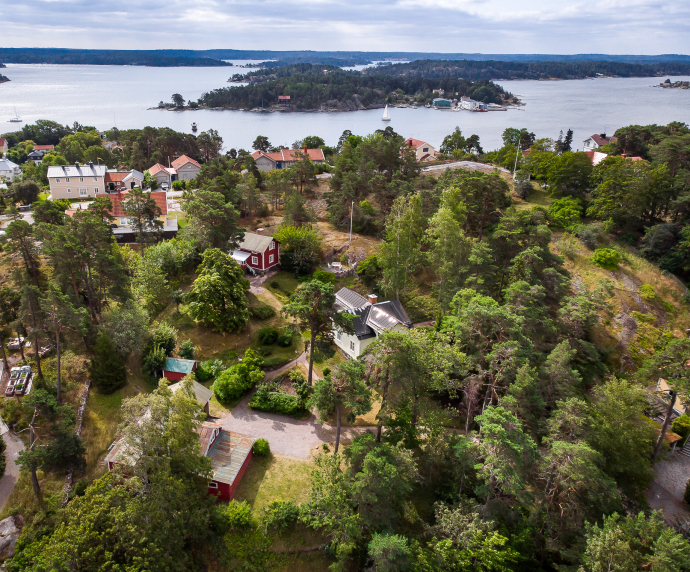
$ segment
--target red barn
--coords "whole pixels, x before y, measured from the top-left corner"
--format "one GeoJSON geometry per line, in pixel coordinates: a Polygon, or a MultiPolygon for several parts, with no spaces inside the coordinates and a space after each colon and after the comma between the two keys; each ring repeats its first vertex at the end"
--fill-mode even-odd
{"type": "Polygon", "coordinates": [[[266,271],[278,265],[279,263],[279,242],[270,236],[264,235],[264,229],[260,228],[254,233],[245,232],[243,240],[237,249],[233,251],[231,255],[240,265],[244,269],[248,269],[252,274],[256,274],[261,271],[266,271]]]}
{"type": "Polygon", "coordinates": [[[249,436],[226,430],[219,424],[205,423],[200,430],[200,442],[203,455],[209,457],[212,463],[213,477],[208,486],[208,494],[227,501],[231,500],[251,460],[253,446],[255,439],[249,436]]]}

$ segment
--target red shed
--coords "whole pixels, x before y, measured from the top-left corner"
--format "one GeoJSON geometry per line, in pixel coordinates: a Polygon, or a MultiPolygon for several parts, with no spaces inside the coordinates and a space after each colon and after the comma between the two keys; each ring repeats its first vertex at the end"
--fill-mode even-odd
{"type": "Polygon", "coordinates": [[[211,459],[212,463],[213,477],[208,486],[208,494],[223,500],[231,500],[252,458],[252,450],[255,439],[249,436],[226,430],[219,424],[205,423],[200,430],[200,441],[202,453],[211,459]]]}
{"type": "Polygon", "coordinates": [[[168,357],[163,372],[163,377],[173,382],[181,381],[187,375],[196,370],[197,364],[196,360],[168,357]]]}
{"type": "Polygon", "coordinates": [[[272,237],[264,234],[264,229],[260,228],[254,233],[245,232],[243,240],[237,249],[233,251],[231,255],[240,265],[244,269],[249,269],[254,275],[259,271],[266,271],[278,265],[279,263],[279,242],[272,237]]]}

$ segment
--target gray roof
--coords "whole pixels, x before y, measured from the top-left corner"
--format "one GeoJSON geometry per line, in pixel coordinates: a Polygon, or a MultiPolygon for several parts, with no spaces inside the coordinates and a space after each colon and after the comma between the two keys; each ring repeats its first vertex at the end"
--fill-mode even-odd
{"type": "Polygon", "coordinates": [[[274,240],[272,236],[255,234],[246,232],[244,234],[244,240],[240,243],[239,248],[244,250],[248,250],[253,252],[262,253],[269,247],[270,243],[274,240]]]}
{"type": "Polygon", "coordinates": [[[47,178],[56,177],[78,177],[91,176],[104,177],[107,169],[105,165],[101,165],[80,164],[78,165],[48,166],[47,178]]]}
{"type": "MultiPolygon", "coordinates": [[[[204,407],[211,397],[213,393],[211,389],[207,388],[196,381],[194,379],[192,382],[192,388],[198,402],[204,407]]],[[[174,393],[183,386],[183,382],[181,381],[176,383],[169,386],[169,389],[174,393]]]]}
{"type": "Polygon", "coordinates": [[[0,159],[0,171],[11,171],[17,168],[19,166],[8,159],[4,159],[0,159]]]}
{"type": "Polygon", "coordinates": [[[336,293],[336,305],[342,310],[354,315],[352,326],[359,340],[375,337],[377,334],[393,328],[400,324],[411,329],[412,323],[410,319],[399,300],[391,300],[372,304],[362,296],[347,288],[343,288],[336,293]]]}
{"type": "Polygon", "coordinates": [[[336,303],[344,309],[351,310],[362,308],[369,304],[368,300],[356,292],[345,287],[342,287],[336,294],[336,303]]]}
{"type": "Polygon", "coordinates": [[[132,178],[135,178],[142,181],[145,179],[144,174],[136,170],[132,169],[123,179],[123,181],[126,181],[132,178]]]}

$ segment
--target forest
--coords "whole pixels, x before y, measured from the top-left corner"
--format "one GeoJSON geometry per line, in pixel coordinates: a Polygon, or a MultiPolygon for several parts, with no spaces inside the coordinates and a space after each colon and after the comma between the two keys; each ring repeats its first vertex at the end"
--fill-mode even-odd
{"type": "MultiPolygon", "coordinates": [[[[488,103],[501,103],[514,100],[513,96],[498,85],[488,80],[473,81],[459,78],[410,78],[387,75],[385,71],[365,75],[355,71],[345,71],[331,66],[307,64],[296,64],[272,69],[269,73],[261,69],[248,74],[249,85],[222,88],[203,94],[198,103],[206,107],[253,108],[278,104],[278,96],[287,95],[291,96],[290,107],[296,110],[315,110],[347,103],[353,109],[381,107],[389,101],[393,92],[413,97],[417,101],[425,103],[431,101],[434,89],[442,89],[456,97],[469,96],[488,103]]],[[[376,69],[386,70],[386,67],[376,69]]]]}
{"type": "Polygon", "coordinates": [[[690,71],[690,62],[664,62],[644,64],[608,61],[537,61],[527,62],[483,60],[484,61],[464,60],[439,60],[421,59],[412,62],[362,70],[361,74],[384,74],[412,78],[460,78],[472,80],[483,79],[524,79],[528,80],[551,79],[575,79],[592,78],[600,75],[618,77],[646,77],[674,75],[688,75],[690,71]]]}
{"type": "MultiPolygon", "coordinates": [[[[684,405],[690,390],[690,297],[683,283],[689,281],[690,128],[674,124],[620,127],[600,164],[570,149],[572,132],[553,138],[516,127],[504,130],[502,148],[485,152],[478,138],[457,128],[443,139],[441,158],[472,159],[483,169],[424,173],[411,150],[400,152],[405,138],[390,127],[365,136],[345,131],[328,157],[329,180],[316,179],[316,165],[301,156],[291,168],[259,173],[243,153],[222,154],[222,140],[212,139],[208,157],[199,142],[161,128],[111,132],[130,164],[182,148],[201,157],[202,171],[180,200],[180,233],[164,242],[151,223],[158,215],[143,192],[133,191],[123,207],[137,223],[137,247],[117,245],[110,231],[107,197],[68,217],[63,203],[35,199],[32,223],[18,217],[16,184],[6,192],[4,211],[10,218],[0,254],[0,344],[19,334],[32,340],[32,347],[5,357],[41,371],[31,395],[0,401],[1,418],[27,443],[18,458],[21,476],[0,518],[21,515],[24,524],[7,571],[183,570],[437,572],[677,572],[690,571],[690,487],[673,519],[651,494],[660,466],[684,461],[669,445],[690,439],[690,416],[675,414],[670,396],[655,389],[660,377],[684,405]],[[211,414],[226,424],[265,415],[281,435],[256,433],[252,461],[230,503],[206,495],[214,471],[198,442],[205,416],[192,389],[192,380],[212,389],[211,414]],[[338,331],[351,332],[352,315],[335,308],[336,292],[342,287],[400,302],[416,327],[382,330],[360,356],[344,359],[334,345],[338,331]],[[259,225],[281,243],[280,270],[252,289],[241,268],[227,253],[259,225]],[[172,355],[200,362],[174,394],[158,373],[172,355]],[[118,435],[124,435],[131,450],[127,464],[108,471],[100,464],[118,435]],[[317,436],[306,457],[291,455],[306,427],[317,436]],[[79,396],[90,379],[83,434],[76,430],[79,396]],[[304,361],[279,378],[271,370],[304,354],[304,361]],[[324,264],[337,259],[353,272],[339,277],[324,264]],[[516,177],[491,167],[513,164],[519,157],[516,177]],[[48,342],[53,349],[44,357],[37,350],[48,342]]],[[[13,149],[30,136],[56,138],[60,154],[83,148],[99,133],[41,123],[17,133],[13,149]]],[[[273,148],[265,136],[257,136],[255,147],[273,148]]]]}
{"type": "Polygon", "coordinates": [[[98,65],[132,65],[158,67],[215,67],[232,65],[221,60],[207,57],[187,57],[163,54],[153,50],[101,50],[50,48],[0,48],[0,61],[8,63],[23,64],[61,64],[98,65]]]}

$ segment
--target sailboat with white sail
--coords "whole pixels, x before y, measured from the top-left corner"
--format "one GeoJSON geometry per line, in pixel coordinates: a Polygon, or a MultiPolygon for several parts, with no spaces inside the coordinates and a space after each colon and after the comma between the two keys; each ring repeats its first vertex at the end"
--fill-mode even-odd
{"type": "Polygon", "coordinates": [[[391,119],[388,108],[388,105],[386,105],[385,108],[382,118],[382,121],[390,121],[391,119]]]}
{"type": "Polygon", "coordinates": [[[18,115],[16,109],[16,105],[14,108],[15,113],[15,117],[10,119],[9,122],[13,122],[17,123],[22,122],[21,118],[18,115]]]}

